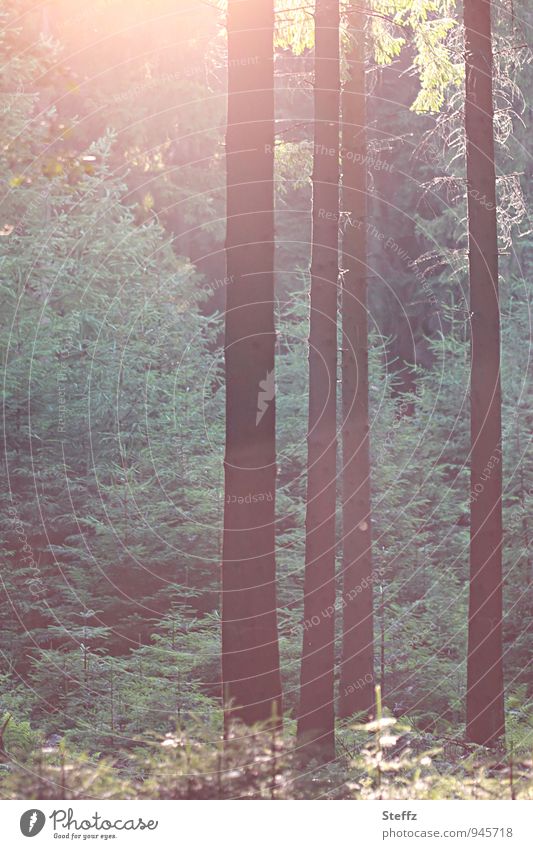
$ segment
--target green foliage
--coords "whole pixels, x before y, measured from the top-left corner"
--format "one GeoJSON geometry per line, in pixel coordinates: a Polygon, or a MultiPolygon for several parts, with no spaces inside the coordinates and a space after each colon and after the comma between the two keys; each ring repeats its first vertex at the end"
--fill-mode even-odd
{"type": "Polygon", "coordinates": [[[209,743],[211,728],[196,725],[193,734],[179,729],[115,759],[92,759],[61,748],[38,751],[27,765],[10,765],[0,781],[0,798],[53,799],[74,800],[88,798],[111,799],[389,799],[508,799],[533,799],[533,788],[527,763],[513,763],[512,776],[510,761],[489,759],[474,750],[465,752],[460,746],[449,745],[445,755],[428,736],[424,740],[397,726],[395,719],[384,718],[362,727],[347,726],[340,735],[343,753],[337,762],[326,766],[308,762],[304,771],[297,750],[279,735],[259,728],[245,731],[236,727],[224,746],[216,737],[209,743]]]}

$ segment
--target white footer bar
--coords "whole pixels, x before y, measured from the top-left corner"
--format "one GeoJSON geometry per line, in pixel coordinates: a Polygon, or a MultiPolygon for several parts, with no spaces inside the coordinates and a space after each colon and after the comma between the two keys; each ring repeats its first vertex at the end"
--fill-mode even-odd
{"type": "Polygon", "coordinates": [[[128,847],[183,847],[187,849],[226,849],[271,849],[276,845],[284,849],[332,849],[334,840],[347,849],[405,846],[417,848],[504,846],[514,849],[530,849],[533,845],[533,801],[317,801],[249,801],[236,807],[236,801],[1,801],[2,843],[7,847],[32,846],[36,848],[76,844],[80,845],[128,847]]]}

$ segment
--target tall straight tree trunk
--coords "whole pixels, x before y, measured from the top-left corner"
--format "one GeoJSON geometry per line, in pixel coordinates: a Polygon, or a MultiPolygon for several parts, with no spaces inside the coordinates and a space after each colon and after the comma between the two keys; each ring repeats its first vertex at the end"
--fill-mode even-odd
{"type": "Polygon", "coordinates": [[[339,0],[315,0],[315,54],[313,186],[309,374],[308,466],[304,595],[304,623],[298,739],[300,745],[326,759],[335,755],[334,715],[334,659],[336,456],[337,306],[338,286],[339,156],[339,0]]]}
{"type": "Polygon", "coordinates": [[[467,679],[467,736],[472,742],[491,746],[502,737],[505,731],[502,646],[502,465],[501,432],[500,341],[498,281],[498,250],[494,148],[492,77],[491,0],[464,0],[466,71],[465,129],[466,141],[471,331],[471,501],[470,584],[467,679]]]}
{"type": "Polygon", "coordinates": [[[342,394],[343,422],[342,426],[343,534],[343,636],[339,691],[339,716],[348,717],[357,712],[371,713],[374,703],[373,600],[371,537],[370,467],[369,445],[367,280],[366,253],[366,129],[364,4],[349,14],[348,21],[352,42],[348,56],[349,74],[342,93],[342,187],[343,209],[348,215],[342,242],[342,394]]]}
{"type": "Polygon", "coordinates": [[[273,171],[274,121],[273,66],[273,0],[228,0],[228,120],[226,142],[227,184],[227,273],[225,355],[226,379],[225,497],[222,578],[222,669],[226,730],[236,717],[248,724],[281,719],[281,689],[277,625],[275,557],[275,497],[276,475],[274,378],[275,333],[274,320],[274,208],[273,171]]]}

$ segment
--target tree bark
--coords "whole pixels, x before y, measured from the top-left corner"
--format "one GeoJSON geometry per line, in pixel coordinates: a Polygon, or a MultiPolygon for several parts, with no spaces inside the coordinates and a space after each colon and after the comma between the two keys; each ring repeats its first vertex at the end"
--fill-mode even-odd
{"type": "Polygon", "coordinates": [[[358,10],[350,12],[348,22],[352,42],[348,56],[349,74],[342,91],[342,189],[343,209],[347,216],[342,241],[342,367],[343,545],[343,637],[339,691],[339,716],[348,717],[357,712],[371,713],[374,705],[373,596],[373,575],[372,570],[368,387],[367,263],[366,254],[366,166],[365,27],[365,12],[362,4],[358,10]]]}
{"type": "Polygon", "coordinates": [[[498,251],[493,117],[491,9],[490,0],[464,0],[466,82],[465,120],[467,179],[471,331],[471,496],[470,581],[467,680],[467,738],[477,744],[494,745],[505,732],[502,645],[502,475],[499,299],[498,290],[498,251]]]}
{"type": "Polygon", "coordinates": [[[282,716],[276,601],[275,546],[275,499],[276,471],[274,375],[275,334],[274,317],[274,211],[273,168],[274,128],[273,58],[273,0],[230,0],[228,4],[228,117],[226,143],[227,183],[227,225],[226,248],[227,268],[225,345],[226,407],[225,496],[222,577],[222,674],[226,732],[236,718],[248,724],[273,720],[277,726],[282,716]]]}
{"type": "Polygon", "coordinates": [[[336,457],[337,310],[338,287],[339,158],[339,0],[317,0],[315,8],[315,53],[313,190],[309,373],[308,463],[304,596],[304,627],[301,672],[300,705],[298,723],[298,743],[325,761],[335,755],[334,713],[334,660],[336,457]]]}

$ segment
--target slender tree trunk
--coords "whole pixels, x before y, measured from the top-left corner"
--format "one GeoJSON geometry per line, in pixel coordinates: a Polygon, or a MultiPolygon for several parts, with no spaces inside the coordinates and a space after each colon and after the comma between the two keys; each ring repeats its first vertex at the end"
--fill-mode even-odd
{"type": "Polygon", "coordinates": [[[273,179],[274,115],[273,73],[273,0],[228,0],[228,121],[226,143],[227,181],[227,272],[225,353],[226,375],[226,420],[225,497],[222,578],[222,669],[226,730],[235,717],[249,724],[275,719],[277,725],[281,719],[281,688],[277,629],[275,555],[275,497],[276,475],[274,372],[275,329],[274,324],[274,204],[273,179]]]}
{"type": "Polygon", "coordinates": [[[380,690],[382,698],[383,698],[386,692],[386,645],[385,641],[386,637],[385,618],[386,611],[385,602],[385,586],[384,579],[382,576],[381,580],[380,591],[381,595],[380,600],[380,607],[379,611],[380,615],[380,690]]]}
{"type": "Polygon", "coordinates": [[[366,250],[366,127],[364,5],[350,13],[348,19],[352,44],[348,55],[349,75],[342,92],[342,187],[343,209],[348,215],[342,241],[342,392],[343,422],[342,426],[343,486],[343,637],[339,692],[339,715],[344,718],[361,711],[371,714],[374,703],[373,597],[371,537],[370,466],[369,447],[367,281],[366,250]]]}
{"type": "Polygon", "coordinates": [[[502,737],[505,729],[502,648],[502,517],[501,513],[502,473],[499,302],[498,289],[498,252],[494,150],[492,78],[491,0],[464,0],[466,71],[465,129],[466,137],[471,333],[471,498],[470,581],[467,681],[467,736],[470,741],[491,746],[502,737]]]}
{"type": "Polygon", "coordinates": [[[298,722],[298,742],[323,759],[333,758],[335,750],[334,721],[334,659],[336,455],[337,306],[338,286],[339,158],[339,0],[317,0],[315,8],[315,78],[314,101],[315,141],[313,167],[312,251],[309,356],[308,480],[307,489],[305,576],[304,583],[304,629],[302,655],[300,706],[298,722]]]}
{"type": "MultiPolygon", "coordinates": [[[[515,423],[517,455],[519,459],[519,499],[521,510],[521,514],[523,549],[526,560],[526,566],[525,585],[530,589],[532,581],[531,550],[531,546],[530,541],[531,537],[529,527],[527,507],[525,495],[527,490],[524,469],[524,464],[525,458],[522,457],[522,448],[520,432],[520,422],[518,414],[515,423]]],[[[533,603],[533,599],[530,595],[530,602],[533,603]]]]}

